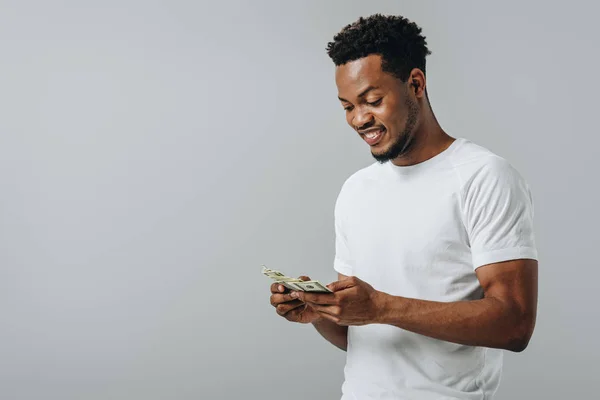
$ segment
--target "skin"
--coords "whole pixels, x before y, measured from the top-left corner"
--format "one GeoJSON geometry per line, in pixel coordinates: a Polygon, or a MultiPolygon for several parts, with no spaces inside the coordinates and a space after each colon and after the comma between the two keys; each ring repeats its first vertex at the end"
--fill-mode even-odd
{"type": "Polygon", "coordinates": [[[376,54],[336,67],[335,79],[338,90],[338,97],[345,111],[347,124],[362,138],[364,130],[383,126],[386,130],[386,134],[379,143],[370,147],[371,153],[378,162],[390,161],[397,166],[407,166],[416,164],[431,158],[447,148],[455,140],[442,130],[433,113],[426,95],[426,81],[423,72],[413,68],[407,81],[403,82],[390,73],[381,70],[381,57],[376,54]],[[391,151],[399,142],[404,151],[400,152],[391,151]]]}
{"type": "MultiPolygon", "coordinates": [[[[271,286],[271,303],[282,317],[294,322],[311,323],[330,342],[345,351],[347,347],[347,327],[351,325],[387,324],[438,339],[466,345],[499,348],[519,352],[526,348],[534,330],[537,310],[538,264],[536,260],[519,259],[481,266],[474,271],[484,292],[484,297],[478,300],[451,302],[438,302],[395,296],[379,291],[357,277],[340,275],[337,281],[327,285],[334,293],[288,292],[283,286],[275,284],[271,286]]],[[[406,166],[418,164],[442,152],[455,140],[444,132],[435,118],[426,95],[426,82],[424,74],[418,69],[413,69],[406,83],[381,68],[381,58],[376,54],[336,67],[336,82],[340,101],[345,110],[347,123],[362,137],[365,129],[386,128],[385,136],[376,144],[370,147],[371,153],[378,162],[389,161],[398,166],[406,166]]]]}
{"type": "MultiPolygon", "coordinates": [[[[277,314],[292,322],[305,323],[312,323],[320,334],[331,343],[342,350],[347,350],[347,334],[348,330],[347,326],[339,325],[328,320],[322,317],[318,312],[313,309],[311,305],[291,296],[290,291],[281,285],[275,283],[271,285],[271,303],[276,309],[277,314]]],[[[348,279],[348,277],[338,273],[338,280],[348,279]]],[[[306,281],[311,279],[306,276],[302,276],[299,278],[306,281]]]]}

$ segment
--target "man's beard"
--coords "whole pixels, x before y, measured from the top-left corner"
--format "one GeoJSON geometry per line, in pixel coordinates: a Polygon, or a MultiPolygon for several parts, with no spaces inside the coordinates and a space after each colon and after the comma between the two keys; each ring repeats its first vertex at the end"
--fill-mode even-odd
{"type": "Polygon", "coordinates": [[[378,162],[382,164],[386,162],[397,158],[410,152],[414,143],[414,135],[413,131],[416,125],[419,113],[419,109],[416,103],[407,96],[406,106],[407,104],[408,114],[406,124],[404,129],[400,135],[395,140],[385,152],[376,154],[372,153],[372,155],[378,162]]]}

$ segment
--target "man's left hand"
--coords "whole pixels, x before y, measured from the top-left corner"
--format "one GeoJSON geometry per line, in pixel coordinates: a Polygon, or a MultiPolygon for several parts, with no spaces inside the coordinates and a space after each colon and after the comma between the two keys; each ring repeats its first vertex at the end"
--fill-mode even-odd
{"type": "Polygon", "coordinates": [[[356,277],[351,276],[345,279],[331,283],[327,286],[333,293],[292,292],[291,295],[308,304],[323,317],[332,321],[339,325],[364,325],[378,322],[382,309],[382,304],[384,293],[375,290],[372,286],[356,277]]]}

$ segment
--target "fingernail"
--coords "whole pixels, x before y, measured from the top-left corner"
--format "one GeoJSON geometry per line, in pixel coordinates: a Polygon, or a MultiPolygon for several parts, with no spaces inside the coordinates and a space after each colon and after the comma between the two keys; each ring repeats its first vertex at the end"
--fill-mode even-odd
{"type": "Polygon", "coordinates": [[[298,293],[296,292],[291,292],[291,296],[292,298],[296,298],[298,297],[298,293]]]}
{"type": "Polygon", "coordinates": [[[278,290],[280,291],[284,291],[284,287],[281,285],[279,285],[278,290]]]}

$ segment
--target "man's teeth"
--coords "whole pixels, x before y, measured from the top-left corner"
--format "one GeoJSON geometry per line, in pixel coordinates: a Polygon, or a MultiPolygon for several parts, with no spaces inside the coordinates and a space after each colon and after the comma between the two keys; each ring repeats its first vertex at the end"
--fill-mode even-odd
{"type": "Polygon", "coordinates": [[[381,130],[378,130],[378,131],[366,133],[365,136],[370,139],[372,139],[378,136],[381,132],[381,130]]]}

